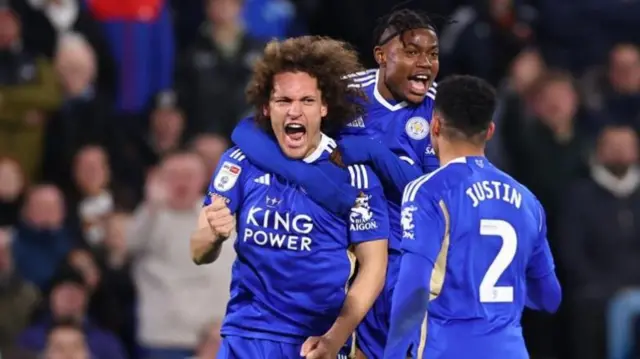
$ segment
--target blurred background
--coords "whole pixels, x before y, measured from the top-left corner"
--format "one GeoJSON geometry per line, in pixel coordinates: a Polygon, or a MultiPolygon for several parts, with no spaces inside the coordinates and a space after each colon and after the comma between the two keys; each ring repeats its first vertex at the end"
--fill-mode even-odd
{"type": "MultiPolygon", "coordinates": [[[[204,188],[222,153],[229,147],[229,136],[237,120],[250,113],[242,93],[266,40],[305,34],[323,34],[349,41],[360,51],[363,61],[373,68],[372,31],[378,18],[399,4],[389,0],[0,0],[0,352],[2,358],[91,359],[159,359],[214,358],[219,341],[218,328],[225,311],[233,252],[229,245],[218,262],[202,268],[191,263],[187,242],[197,218],[204,188]]],[[[431,13],[439,26],[441,79],[452,73],[474,74],[490,81],[499,89],[498,132],[487,153],[492,160],[534,191],[548,211],[549,237],[564,287],[564,304],[558,316],[525,312],[523,323],[532,358],[623,359],[640,358],[640,215],[640,169],[638,165],[638,136],[640,124],[640,0],[416,0],[403,6],[431,13]]]]}

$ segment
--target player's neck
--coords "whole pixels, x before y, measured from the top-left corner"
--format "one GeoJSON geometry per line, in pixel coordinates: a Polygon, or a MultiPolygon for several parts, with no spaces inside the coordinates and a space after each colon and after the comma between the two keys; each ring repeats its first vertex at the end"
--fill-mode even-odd
{"type": "Polygon", "coordinates": [[[479,147],[479,146],[467,143],[463,143],[457,142],[458,143],[441,144],[439,150],[438,157],[440,161],[440,165],[442,166],[458,158],[465,157],[485,157],[484,146],[479,147]]]}
{"type": "Polygon", "coordinates": [[[390,101],[397,101],[399,102],[395,97],[391,91],[386,85],[384,80],[385,76],[384,68],[380,68],[379,70],[378,79],[376,86],[378,92],[385,100],[390,101]]]}

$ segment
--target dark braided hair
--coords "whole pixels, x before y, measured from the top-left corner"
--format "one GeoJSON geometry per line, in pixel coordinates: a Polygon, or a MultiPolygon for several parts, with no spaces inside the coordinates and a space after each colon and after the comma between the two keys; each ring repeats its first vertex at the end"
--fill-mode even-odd
{"type": "Polygon", "coordinates": [[[373,41],[376,46],[382,46],[397,36],[409,31],[417,29],[427,29],[435,31],[437,30],[436,26],[430,17],[424,12],[407,9],[398,9],[380,18],[376,27],[374,30],[374,37],[373,41]],[[391,30],[392,32],[384,38],[381,38],[387,30],[391,30]]]}

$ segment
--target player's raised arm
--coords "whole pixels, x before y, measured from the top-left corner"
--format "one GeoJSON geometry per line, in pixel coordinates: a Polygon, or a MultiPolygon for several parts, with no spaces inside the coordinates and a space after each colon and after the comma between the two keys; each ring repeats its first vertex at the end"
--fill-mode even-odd
{"type": "Polygon", "coordinates": [[[338,215],[343,215],[349,212],[357,196],[357,191],[340,181],[335,181],[331,172],[326,169],[288,158],[283,154],[275,140],[259,127],[252,118],[246,118],[237,125],[232,134],[232,139],[242,150],[252,163],[269,172],[277,174],[302,186],[311,198],[325,208],[338,215]]]}
{"type": "Polygon", "coordinates": [[[192,234],[190,238],[190,247],[192,259],[197,265],[210,263],[218,259],[223,242],[230,237],[235,230],[235,219],[233,215],[239,206],[242,196],[243,181],[242,162],[245,158],[243,153],[238,148],[233,148],[225,153],[218,164],[209,187],[208,192],[204,199],[203,207],[199,216],[197,229],[192,234]]]}
{"type": "Polygon", "coordinates": [[[443,282],[437,280],[446,268],[438,268],[435,264],[445,241],[449,230],[449,220],[447,208],[443,201],[437,201],[424,191],[423,185],[429,177],[422,177],[407,186],[403,198],[401,221],[403,229],[403,252],[399,276],[393,295],[390,323],[390,329],[385,350],[384,357],[390,359],[405,358],[412,344],[418,344],[420,351],[424,349],[423,339],[426,335],[427,317],[427,311],[431,293],[437,294],[443,282]]]}
{"type": "Polygon", "coordinates": [[[349,136],[342,139],[339,144],[345,164],[366,163],[370,164],[381,178],[384,183],[391,186],[400,195],[408,183],[416,179],[423,174],[420,168],[411,163],[407,160],[401,158],[387,147],[377,141],[364,137],[349,136]]]}
{"type": "Polygon", "coordinates": [[[555,273],[555,266],[553,256],[551,252],[547,238],[547,232],[546,217],[543,207],[539,205],[540,210],[539,227],[540,235],[527,266],[527,307],[536,310],[540,310],[552,313],[557,310],[561,302],[561,287],[558,279],[555,273]]]}

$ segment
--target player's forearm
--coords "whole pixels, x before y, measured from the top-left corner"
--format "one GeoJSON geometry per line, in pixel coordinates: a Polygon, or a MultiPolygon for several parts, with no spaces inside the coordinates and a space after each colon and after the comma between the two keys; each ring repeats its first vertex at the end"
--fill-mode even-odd
{"type": "Polygon", "coordinates": [[[428,272],[428,268],[433,268],[433,264],[421,257],[410,253],[403,254],[399,276],[394,291],[390,321],[390,327],[385,350],[384,358],[402,358],[406,357],[406,353],[419,330],[428,308],[430,288],[429,278],[421,280],[414,274],[428,272]]]}
{"type": "Polygon", "coordinates": [[[540,278],[527,278],[527,307],[532,308],[530,309],[545,311],[551,313],[555,313],[560,305],[562,296],[560,283],[554,272],[552,272],[545,276],[540,278]]]}
{"type": "Polygon", "coordinates": [[[338,317],[331,328],[326,335],[331,338],[342,344],[345,343],[370,309],[384,287],[387,264],[387,240],[360,244],[359,246],[368,245],[371,247],[363,250],[369,253],[362,255],[357,254],[359,266],[358,273],[349,289],[341,311],[338,317]]]}
{"type": "Polygon", "coordinates": [[[190,240],[190,248],[193,262],[198,265],[212,263],[219,257],[221,250],[222,244],[224,240],[221,238],[214,238],[214,234],[209,227],[199,229],[192,234],[190,240]]]}
{"type": "Polygon", "coordinates": [[[384,182],[393,186],[398,194],[402,194],[407,184],[421,176],[422,174],[421,170],[407,162],[401,159],[394,153],[390,150],[384,147],[379,147],[372,150],[370,155],[371,163],[377,173],[384,182]]]}

